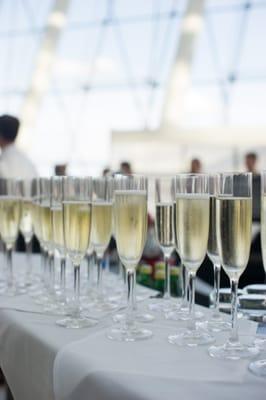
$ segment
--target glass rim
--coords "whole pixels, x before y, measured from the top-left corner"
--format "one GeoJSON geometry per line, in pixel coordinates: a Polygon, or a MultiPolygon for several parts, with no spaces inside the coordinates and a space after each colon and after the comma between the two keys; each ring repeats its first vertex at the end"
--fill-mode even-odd
{"type": "Polygon", "coordinates": [[[208,177],[211,175],[207,173],[179,173],[172,176],[178,178],[179,176],[182,177],[208,177]]]}
{"type": "Polygon", "coordinates": [[[227,176],[239,175],[243,175],[252,176],[253,174],[252,172],[248,172],[247,170],[247,172],[235,171],[227,171],[223,172],[217,172],[216,174],[219,176],[224,176],[229,175],[227,176]]]}
{"type": "Polygon", "coordinates": [[[52,175],[54,176],[50,177],[51,178],[55,177],[67,179],[93,179],[93,176],[91,175],[77,176],[79,175],[65,175],[61,176],[57,175],[52,175]]]}
{"type": "Polygon", "coordinates": [[[99,177],[95,176],[92,176],[93,181],[110,181],[114,180],[114,177],[112,176],[97,176],[99,177]]]}
{"type": "Polygon", "coordinates": [[[154,179],[155,182],[166,180],[167,180],[171,181],[175,179],[176,175],[174,174],[170,175],[162,175],[158,176],[157,174],[157,176],[155,175],[148,178],[153,179],[154,179]]]}
{"type": "Polygon", "coordinates": [[[134,174],[123,174],[118,172],[114,174],[112,178],[113,178],[113,179],[117,177],[118,178],[124,178],[137,177],[144,178],[148,179],[148,176],[144,174],[132,173],[134,174]]]}

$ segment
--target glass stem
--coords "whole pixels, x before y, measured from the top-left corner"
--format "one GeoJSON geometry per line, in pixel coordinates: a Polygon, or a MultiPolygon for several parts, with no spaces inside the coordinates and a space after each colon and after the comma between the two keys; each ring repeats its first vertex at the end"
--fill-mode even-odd
{"type": "Polygon", "coordinates": [[[13,272],[12,255],[12,248],[8,247],[6,247],[6,254],[7,272],[7,280],[8,288],[11,288],[13,285],[13,272]]]}
{"type": "Polygon", "coordinates": [[[134,269],[134,283],[133,298],[133,310],[136,311],[137,311],[137,297],[136,288],[135,290],[137,282],[136,279],[136,272],[134,269]]]}
{"type": "Polygon", "coordinates": [[[110,256],[108,251],[106,251],[105,254],[105,269],[107,276],[110,272],[110,256]]]}
{"type": "Polygon", "coordinates": [[[216,319],[220,318],[219,307],[219,301],[220,281],[221,266],[218,264],[214,264],[214,288],[215,298],[213,311],[212,318],[216,319]]]}
{"type": "Polygon", "coordinates": [[[80,311],[80,265],[74,265],[74,308],[73,312],[75,316],[78,316],[80,311]]]}
{"type": "Polygon", "coordinates": [[[88,282],[90,282],[91,270],[91,261],[92,255],[88,254],[86,255],[87,267],[87,278],[88,282]]]}
{"type": "Polygon", "coordinates": [[[189,270],[188,277],[189,297],[189,312],[190,318],[188,321],[188,329],[191,330],[196,330],[195,313],[195,279],[196,275],[194,272],[190,271],[189,270]]]}
{"type": "Polygon", "coordinates": [[[230,343],[238,343],[239,340],[238,335],[237,313],[238,309],[238,296],[237,298],[238,290],[238,280],[232,279],[231,280],[231,291],[232,299],[231,324],[231,333],[229,339],[230,343]]]}
{"type": "Polygon", "coordinates": [[[32,261],[31,257],[32,251],[32,241],[31,239],[25,243],[26,247],[26,252],[27,266],[26,279],[27,283],[29,283],[31,278],[32,270],[32,261]]]}
{"type": "Polygon", "coordinates": [[[54,263],[54,257],[52,253],[49,253],[48,256],[49,274],[49,290],[51,295],[55,294],[54,293],[55,276],[54,263]]]}
{"type": "Polygon", "coordinates": [[[168,255],[164,257],[165,263],[165,272],[164,289],[164,294],[163,298],[169,300],[171,296],[170,289],[170,272],[169,261],[169,257],[168,255]]]}
{"type": "Polygon", "coordinates": [[[41,247],[41,279],[44,284],[45,284],[45,252],[42,246],[41,247]]]}
{"type": "Polygon", "coordinates": [[[187,271],[183,263],[181,261],[181,283],[182,297],[182,301],[181,308],[187,308],[188,302],[188,286],[187,271]]]}
{"type": "Polygon", "coordinates": [[[91,293],[90,290],[93,283],[93,276],[92,271],[95,264],[94,254],[88,254],[86,258],[87,262],[87,283],[88,295],[92,294],[91,293]]]}
{"type": "Polygon", "coordinates": [[[98,256],[97,254],[97,287],[98,293],[101,297],[103,289],[102,284],[102,272],[103,274],[102,267],[102,256],[98,256]]]}
{"type": "Polygon", "coordinates": [[[135,270],[131,269],[127,269],[126,274],[127,272],[127,283],[128,291],[127,304],[126,323],[128,325],[132,325],[134,321],[134,315],[135,295],[135,270]]]}
{"type": "Polygon", "coordinates": [[[48,289],[48,285],[49,281],[48,276],[49,276],[48,272],[48,253],[46,249],[44,248],[42,248],[42,258],[43,264],[44,280],[44,284],[47,289],[48,289]]]}
{"type": "Polygon", "coordinates": [[[60,262],[60,283],[61,293],[64,297],[65,294],[66,282],[66,261],[65,257],[61,257],[60,262]]]}

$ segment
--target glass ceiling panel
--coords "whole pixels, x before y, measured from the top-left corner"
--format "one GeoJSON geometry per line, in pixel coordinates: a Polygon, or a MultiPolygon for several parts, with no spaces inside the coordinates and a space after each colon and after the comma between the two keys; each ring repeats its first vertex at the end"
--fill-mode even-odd
{"type": "MultiPolygon", "coordinates": [[[[148,128],[153,129],[159,127],[166,86],[179,41],[181,19],[187,0],[72,0],[70,6],[65,27],[58,46],[49,89],[44,98],[38,113],[32,155],[42,160],[44,168],[57,160],[69,157],[75,140],[85,143],[91,154],[91,163],[94,168],[104,163],[97,142],[94,149],[92,144],[95,139],[93,132],[103,132],[104,156],[108,156],[111,130],[130,130],[148,128]],[[43,147],[48,147],[52,140],[56,143],[52,151],[42,152],[43,147]],[[64,148],[59,146],[63,139],[65,144],[64,148]]],[[[186,96],[182,126],[236,125],[241,124],[266,125],[265,105],[266,101],[266,54],[264,50],[266,33],[266,0],[206,0],[203,29],[198,39],[191,71],[191,84],[186,96]]],[[[49,13],[53,5],[53,0],[0,0],[0,114],[7,112],[19,114],[31,79],[49,13]]],[[[85,147],[76,145],[73,165],[82,168],[86,163],[85,147]]]]}

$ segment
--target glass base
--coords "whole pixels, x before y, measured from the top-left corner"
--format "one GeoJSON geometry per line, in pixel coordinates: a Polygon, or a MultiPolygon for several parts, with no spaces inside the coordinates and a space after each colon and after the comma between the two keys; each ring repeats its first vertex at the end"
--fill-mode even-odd
{"type": "Polygon", "coordinates": [[[210,332],[215,332],[213,333],[224,331],[230,331],[231,327],[231,324],[228,322],[224,321],[222,317],[220,316],[216,316],[218,317],[213,317],[206,321],[201,323],[198,323],[205,329],[210,332]]]}
{"type": "Polygon", "coordinates": [[[151,331],[141,327],[136,324],[132,324],[134,325],[130,326],[112,327],[107,333],[107,338],[112,340],[119,341],[131,342],[148,339],[153,336],[152,331],[151,331]]]}
{"type": "Polygon", "coordinates": [[[151,311],[163,313],[165,313],[178,309],[178,305],[176,300],[175,302],[172,298],[166,299],[168,298],[159,298],[161,299],[154,300],[154,302],[149,304],[148,307],[151,311]]]}
{"type": "MultiPolygon", "coordinates": [[[[189,310],[184,308],[181,308],[174,311],[172,311],[165,313],[165,318],[170,320],[181,321],[187,321],[191,319],[189,312],[189,310]]],[[[195,314],[195,319],[198,321],[202,320],[204,318],[204,314],[200,311],[196,311],[195,314]]]]}
{"type": "Polygon", "coordinates": [[[47,304],[51,302],[51,298],[48,293],[46,289],[44,289],[42,293],[38,296],[36,297],[35,295],[34,300],[35,304],[42,305],[43,305],[47,304]]]}
{"type": "Polygon", "coordinates": [[[43,308],[43,312],[46,313],[51,313],[52,315],[56,315],[60,316],[60,315],[64,316],[69,314],[69,311],[67,305],[63,305],[58,303],[52,304],[51,302],[50,304],[44,305],[43,308]]]}
{"type": "Polygon", "coordinates": [[[262,350],[266,350],[266,337],[256,337],[254,341],[255,346],[256,346],[260,349],[262,350]]]}
{"type": "Polygon", "coordinates": [[[26,290],[16,285],[14,285],[6,287],[2,293],[7,296],[13,297],[14,296],[21,295],[26,293],[26,290]]]}
{"type": "Polygon", "coordinates": [[[38,288],[34,288],[33,290],[29,289],[31,290],[28,290],[28,295],[34,299],[39,297],[43,295],[44,293],[44,289],[40,287],[38,288]]]}
{"type": "Polygon", "coordinates": [[[228,340],[225,344],[218,346],[211,346],[209,349],[209,354],[211,357],[223,359],[236,360],[254,357],[259,353],[259,350],[257,346],[251,345],[243,344],[239,342],[233,343],[229,341],[228,340]]]}
{"type": "Polygon", "coordinates": [[[197,347],[195,346],[205,345],[209,344],[215,341],[214,337],[207,332],[199,328],[194,329],[196,330],[187,330],[179,333],[175,335],[172,335],[168,336],[168,339],[169,343],[180,346],[197,347]]]}
{"type": "Polygon", "coordinates": [[[259,360],[251,362],[248,367],[251,372],[256,375],[262,377],[266,378],[266,359],[261,359],[263,360],[259,360]]]}
{"type": "Polygon", "coordinates": [[[76,317],[69,317],[56,321],[56,324],[62,327],[72,329],[78,329],[91,327],[95,326],[98,322],[97,320],[93,320],[82,316],[78,316],[76,317]]]}
{"type": "Polygon", "coordinates": [[[105,301],[105,300],[103,297],[102,299],[98,298],[91,306],[92,309],[97,312],[106,312],[113,311],[119,307],[117,303],[116,303],[105,301]]]}
{"type": "MultiPolygon", "coordinates": [[[[153,321],[154,321],[155,317],[151,314],[147,313],[142,313],[138,312],[134,314],[134,319],[139,322],[145,323],[149,323],[153,321]]],[[[118,313],[113,316],[113,321],[117,323],[119,323],[125,321],[126,315],[125,313],[118,313]]]]}

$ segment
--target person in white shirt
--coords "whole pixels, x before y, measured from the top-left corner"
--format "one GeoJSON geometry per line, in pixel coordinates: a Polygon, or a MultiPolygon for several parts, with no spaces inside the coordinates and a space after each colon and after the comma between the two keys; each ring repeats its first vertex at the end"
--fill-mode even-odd
{"type": "Polygon", "coordinates": [[[34,165],[24,153],[16,147],[15,143],[20,125],[19,120],[15,117],[8,115],[2,115],[0,118],[0,145],[2,152],[0,156],[0,178],[10,178],[31,179],[37,176],[37,171],[34,165]]]}

